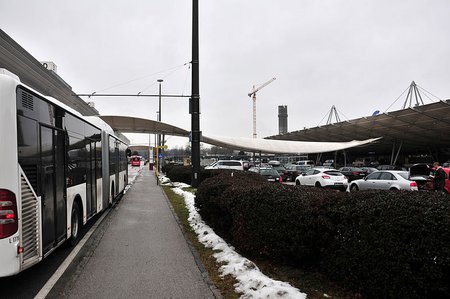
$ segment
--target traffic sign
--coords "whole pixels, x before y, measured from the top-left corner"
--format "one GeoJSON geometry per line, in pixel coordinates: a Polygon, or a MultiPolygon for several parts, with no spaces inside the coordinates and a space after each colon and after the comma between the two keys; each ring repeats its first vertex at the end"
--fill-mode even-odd
{"type": "Polygon", "coordinates": [[[168,149],[168,147],[169,146],[165,145],[163,146],[149,147],[152,149],[157,149],[155,148],[162,149],[168,149]]]}

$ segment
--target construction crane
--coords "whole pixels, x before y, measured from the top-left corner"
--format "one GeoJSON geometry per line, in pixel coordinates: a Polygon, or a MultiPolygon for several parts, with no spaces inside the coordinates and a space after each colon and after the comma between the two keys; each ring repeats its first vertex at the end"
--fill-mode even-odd
{"type": "Polygon", "coordinates": [[[253,89],[253,91],[249,93],[248,94],[249,97],[252,97],[253,101],[253,138],[257,138],[256,129],[256,93],[263,88],[277,79],[274,77],[260,86],[256,88],[254,84],[253,89]]]}

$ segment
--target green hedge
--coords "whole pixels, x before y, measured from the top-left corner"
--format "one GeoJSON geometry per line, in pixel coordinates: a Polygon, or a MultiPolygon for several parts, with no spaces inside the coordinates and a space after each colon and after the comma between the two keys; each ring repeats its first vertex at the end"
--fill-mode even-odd
{"type": "Polygon", "coordinates": [[[161,169],[172,182],[182,182],[190,185],[191,183],[191,168],[190,166],[186,166],[173,164],[168,164],[163,168],[161,169]]]}
{"type": "MultiPolygon", "coordinates": [[[[167,164],[160,170],[173,182],[182,182],[191,185],[192,166],[185,166],[177,164],[167,164]]],[[[237,170],[220,170],[214,169],[210,170],[206,170],[202,167],[200,170],[200,184],[204,180],[213,176],[218,175],[222,173],[229,175],[232,173],[238,175],[236,176],[242,175],[256,177],[258,177],[261,181],[262,177],[258,174],[245,172],[237,170]]]]}
{"type": "Polygon", "coordinates": [[[409,192],[359,192],[351,194],[301,186],[290,186],[265,182],[253,176],[220,174],[203,181],[197,189],[196,206],[205,221],[240,251],[247,255],[269,258],[303,267],[314,267],[334,279],[342,282],[369,298],[423,298],[450,297],[450,201],[448,196],[435,193],[409,192]]]}

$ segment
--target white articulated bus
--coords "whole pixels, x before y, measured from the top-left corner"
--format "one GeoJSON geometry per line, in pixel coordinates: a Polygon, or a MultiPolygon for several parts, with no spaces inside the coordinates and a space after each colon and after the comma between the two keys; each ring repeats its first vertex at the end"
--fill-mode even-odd
{"type": "Polygon", "coordinates": [[[127,186],[127,145],[117,137],[109,126],[97,117],[84,117],[79,113],[54,99],[43,95],[21,83],[18,77],[4,69],[0,69],[0,262],[0,277],[14,275],[37,263],[66,241],[74,246],[78,240],[81,226],[94,216],[112,204],[127,186]]]}

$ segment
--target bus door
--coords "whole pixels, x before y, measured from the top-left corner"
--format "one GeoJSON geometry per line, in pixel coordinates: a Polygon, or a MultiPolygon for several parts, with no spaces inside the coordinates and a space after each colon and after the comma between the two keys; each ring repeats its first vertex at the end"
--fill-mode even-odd
{"type": "Polygon", "coordinates": [[[66,213],[64,159],[65,143],[64,131],[59,130],[43,126],[40,126],[40,154],[42,210],[43,251],[46,253],[66,237],[66,213]]]}
{"type": "Polygon", "coordinates": [[[90,139],[86,139],[86,200],[88,218],[89,217],[96,213],[97,208],[96,193],[96,142],[90,139]]]}
{"type": "Polygon", "coordinates": [[[120,166],[119,149],[117,143],[116,144],[114,156],[116,168],[115,169],[115,194],[117,195],[119,194],[120,186],[119,174],[120,172],[120,166]]]}

